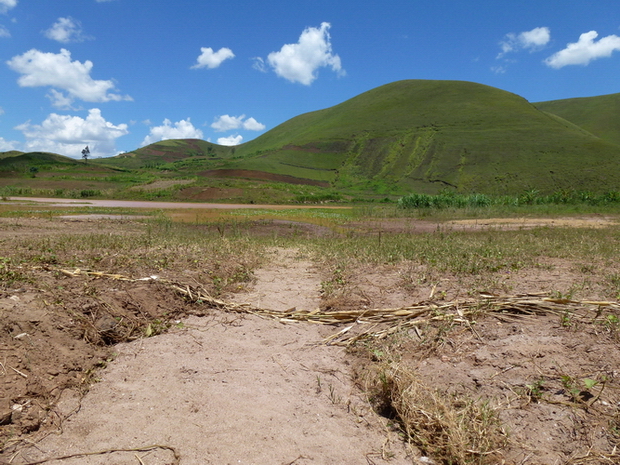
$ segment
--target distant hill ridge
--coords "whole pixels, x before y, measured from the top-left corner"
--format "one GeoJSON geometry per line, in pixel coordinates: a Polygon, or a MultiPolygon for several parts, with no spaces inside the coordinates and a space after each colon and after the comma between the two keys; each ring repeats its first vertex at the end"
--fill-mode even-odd
{"type": "Polygon", "coordinates": [[[199,140],[179,140],[163,141],[114,158],[93,160],[98,164],[128,168],[168,169],[183,175],[246,177],[271,181],[279,176],[300,183],[331,186],[339,190],[355,190],[388,194],[411,192],[434,193],[446,188],[463,192],[478,192],[492,194],[510,194],[532,189],[547,192],[568,189],[599,191],[617,190],[620,183],[620,129],[617,124],[620,113],[620,94],[532,104],[518,95],[485,85],[461,81],[408,80],[395,82],[368,91],[333,107],[300,115],[285,122],[251,141],[235,147],[226,147],[199,140]]]}
{"type": "Polygon", "coordinates": [[[541,110],[557,115],[571,122],[597,136],[610,142],[620,145],[620,93],[606,95],[559,100],[535,103],[535,106],[541,110]]]}

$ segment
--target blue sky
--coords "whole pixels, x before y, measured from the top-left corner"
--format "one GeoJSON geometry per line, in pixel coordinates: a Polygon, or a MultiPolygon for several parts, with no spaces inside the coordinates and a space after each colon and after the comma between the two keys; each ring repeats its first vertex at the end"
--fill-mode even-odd
{"type": "Polygon", "coordinates": [[[469,0],[390,0],[365,2],[340,0],[246,2],[233,0],[208,1],[118,0],[0,0],[0,150],[50,151],[78,158],[87,144],[95,157],[116,155],[162,139],[192,137],[228,145],[246,142],[299,114],[333,106],[372,88],[402,79],[472,80],[518,94],[532,102],[615,93],[620,92],[620,6],[616,0],[526,1],[469,0]]]}

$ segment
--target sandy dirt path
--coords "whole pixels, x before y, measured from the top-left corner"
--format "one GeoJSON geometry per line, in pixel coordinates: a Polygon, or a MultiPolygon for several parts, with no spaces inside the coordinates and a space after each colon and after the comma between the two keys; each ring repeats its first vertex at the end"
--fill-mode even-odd
{"type": "MultiPolygon", "coordinates": [[[[319,344],[325,329],[311,324],[284,324],[250,315],[235,315],[212,312],[208,316],[185,319],[182,327],[163,335],[117,346],[116,358],[100,375],[101,379],[81,401],[67,390],[59,406],[60,414],[67,416],[58,435],[53,433],[32,448],[23,450],[14,460],[15,464],[76,454],[116,450],[112,452],[44,462],[52,464],[129,464],[158,465],[178,463],[185,465],[212,464],[416,464],[407,454],[396,433],[388,429],[386,420],[376,415],[351,381],[351,369],[342,349],[319,344]]],[[[274,250],[270,265],[256,271],[256,284],[246,293],[237,295],[236,300],[274,309],[318,307],[320,281],[311,263],[292,250],[274,250]]]]}

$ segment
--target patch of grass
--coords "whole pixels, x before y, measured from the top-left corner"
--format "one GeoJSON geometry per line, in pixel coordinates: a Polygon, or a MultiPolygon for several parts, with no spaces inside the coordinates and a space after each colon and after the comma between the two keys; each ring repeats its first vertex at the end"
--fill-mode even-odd
{"type": "Polygon", "coordinates": [[[612,273],[607,277],[607,281],[609,286],[610,292],[613,295],[615,295],[615,299],[620,300],[620,273],[612,273]]]}
{"type": "Polygon", "coordinates": [[[461,231],[437,232],[421,234],[384,234],[380,238],[353,234],[336,238],[314,239],[307,242],[307,247],[315,252],[318,260],[342,264],[348,267],[355,267],[354,263],[375,265],[407,262],[423,264],[439,271],[465,275],[479,274],[485,272],[511,271],[529,267],[537,267],[544,257],[584,260],[594,263],[612,263],[620,261],[620,229],[612,227],[601,229],[555,228],[539,228],[521,231],[481,231],[473,232],[461,231]]]}
{"type": "MultiPolygon", "coordinates": [[[[18,241],[13,251],[25,260],[50,264],[60,267],[91,269],[134,276],[162,275],[177,279],[180,273],[188,279],[201,283],[210,292],[217,295],[251,279],[252,271],[261,261],[261,252],[268,244],[266,240],[245,235],[227,235],[223,238],[216,230],[189,224],[175,223],[162,219],[155,219],[142,226],[136,227],[126,232],[117,234],[111,233],[61,234],[42,237],[25,237],[18,241]]],[[[7,268],[6,273],[13,273],[12,268],[7,268]]]]}

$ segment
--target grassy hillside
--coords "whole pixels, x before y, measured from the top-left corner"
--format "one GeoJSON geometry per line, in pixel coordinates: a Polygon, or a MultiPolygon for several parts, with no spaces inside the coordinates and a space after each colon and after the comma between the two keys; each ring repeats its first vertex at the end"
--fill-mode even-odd
{"type": "MultiPolygon", "coordinates": [[[[80,161],[51,154],[22,154],[15,152],[0,153],[0,179],[19,172],[24,179],[35,164],[36,178],[47,178],[51,189],[61,178],[88,181],[84,188],[76,184],[72,189],[96,189],[119,198],[148,194],[149,198],[252,201],[285,201],[298,198],[371,197],[398,196],[412,192],[433,194],[446,189],[463,193],[516,194],[535,190],[543,194],[567,190],[602,192],[619,189],[620,181],[620,143],[616,143],[619,95],[536,104],[538,108],[517,95],[495,88],[470,82],[409,80],[396,82],[371,90],[333,107],[297,116],[251,141],[235,147],[226,147],[195,139],[162,141],[113,158],[80,161]]],[[[0,185],[9,185],[6,179],[0,185]]]]}
{"type": "Polygon", "coordinates": [[[235,158],[226,164],[226,168],[253,169],[330,181],[335,187],[403,191],[436,192],[448,186],[464,192],[509,193],[532,189],[549,192],[565,188],[602,190],[616,187],[620,181],[617,165],[620,158],[620,148],[580,129],[568,122],[539,110],[519,96],[494,88],[469,82],[451,81],[412,81],[397,82],[374,89],[333,107],[293,118],[256,139],[237,147],[235,158]]]}
{"type": "Polygon", "coordinates": [[[15,157],[23,154],[24,152],[13,150],[14,151],[0,152],[0,158],[4,158],[15,157]]]}
{"type": "Polygon", "coordinates": [[[593,134],[607,141],[620,145],[620,93],[600,96],[559,100],[535,103],[535,106],[541,110],[557,115],[571,122],[593,134]]]}
{"type": "Polygon", "coordinates": [[[166,140],[151,144],[145,147],[110,158],[91,160],[97,164],[131,169],[148,168],[154,168],[166,164],[181,161],[187,158],[196,157],[198,160],[203,158],[212,160],[230,154],[232,148],[217,145],[209,142],[198,139],[185,139],[181,140],[166,140]]]}
{"type": "Polygon", "coordinates": [[[42,152],[31,152],[25,153],[14,151],[9,152],[4,152],[0,153],[0,172],[8,172],[12,171],[19,172],[32,168],[41,169],[63,166],[75,166],[79,164],[77,160],[57,154],[42,152]]]}

